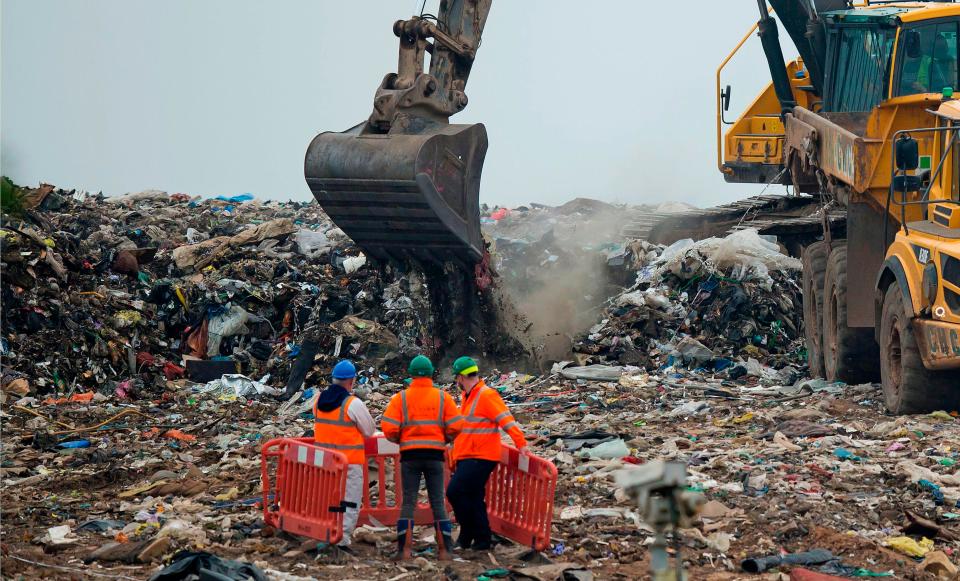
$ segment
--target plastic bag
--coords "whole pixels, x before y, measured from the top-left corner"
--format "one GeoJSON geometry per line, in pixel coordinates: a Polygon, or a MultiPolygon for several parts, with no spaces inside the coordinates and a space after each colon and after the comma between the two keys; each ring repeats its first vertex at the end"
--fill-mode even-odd
{"type": "Polygon", "coordinates": [[[250,331],[246,326],[246,322],[250,320],[250,314],[241,307],[234,305],[229,308],[226,312],[216,316],[210,317],[208,327],[208,334],[207,357],[213,357],[220,354],[220,345],[223,338],[237,335],[246,334],[250,331]]]}
{"type": "Polygon", "coordinates": [[[671,272],[687,279],[700,272],[706,267],[730,273],[733,278],[742,279],[755,279],[765,281],[767,289],[772,288],[772,280],[769,275],[770,270],[799,270],[802,266],[800,260],[783,254],[773,237],[763,237],[754,229],[744,229],[722,238],[713,237],[696,242],[681,240],[665,249],[659,260],[659,272],[671,272]]]}
{"type": "Polygon", "coordinates": [[[349,257],[343,261],[343,267],[346,274],[350,274],[358,270],[366,264],[366,257],[361,253],[358,257],[349,257]]]}
{"type": "Polygon", "coordinates": [[[202,233],[191,227],[187,228],[185,236],[188,243],[193,244],[209,239],[209,234],[205,233],[202,233]]]}
{"type": "Polygon", "coordinates": [[[221,195],[214,198],[215,200],[228,202],[234,204],[239,204],[245,202],[254,200],[255,198],[252,194],[248,193],[241,194],[232,196],[227,196],[221,195]]]}
{"type": "Polygon", "coordinates": [[[630,451],[625,442],[621,439],[617,439],[601,443],[594,447],[582,451],[581,454],[589,458],[610,459],[618,459],[630,455],[630,451]]]}
{"type": "Polygon", "coordinates": [[[923,557],[935,547],[933,541],[923,536],[919,542],[909,537],[903,536],[897,536],[886,539],[884,545],[912,557],[923,557]]]}
{"type": "Polygon", "coordinates": [[[330,250],[332,245],[326,233],[304,229],[300,229],[294,236],[298,251],[309,258],[313,258],[330,250]]]}
{"type": "Polygon", "coordinates": [[[679,240],[664,249],[659,258],[659,262],[663,263],[667,263],[684,254],[688,249],[692,248],[695,244],[693,240],[689,238],[679,240]]]}
{"type": "Polygon", "coordinates": [[[688,417],[706,414],[710,409],[709,404],[705,401],[690,401],[672,410],[668,415],[671,417],[688,417]]]}
{"type": "Polygon", "coordinates": [[[240,374],[224,374],[221,378],[208,383],[200,390],[204,393],[216,393],[222,396],[251,397],[264,394],[269,395],[278,396],[283,394],[284,390],[267,385],[261,381],[257,381],[240,374]]]}
{"type": "Polygon", "coordinates": [[[595,364],[588,366],[564,368],[561,372],[562,376],[568,379],[580,379],[600,381],[617,381],[626,369],[624,367],[595,364]]]}
{"type": "Polygon", "coordinates": [[[685,337],[677,344],[676,349],[682,357],[685,362],[701,365],[713,359],[716,355],[710,349],[698,341],[690,337],[685,337]]]}
{"type": "Polygon", "coordinates": [[[617,300],[619,305],[648,306],[666,311],[672,304],[670,300],[666,297],[652,289],[648,289],[645,291],[635,291],[621,295],[617,300]]]}

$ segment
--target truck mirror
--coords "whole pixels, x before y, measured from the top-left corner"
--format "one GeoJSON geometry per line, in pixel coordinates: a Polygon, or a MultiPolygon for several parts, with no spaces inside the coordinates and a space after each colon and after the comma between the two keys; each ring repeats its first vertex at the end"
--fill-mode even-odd
{"type": "Polygon", "coordinates": [[[721,97],[723,109],[724,111],[728,111],[730,106],[731,94],[732,89],[731,85],[726,85],[725,90],[721,92],[721,97]]]}
{"type": "Polygon", "coordinates": [[[916,169],[919,165],[919,159],[918,142],[908,134],[903,134],[895,141],[895,161],[897,169],[901,171],[911,171],[916,169]]]}
{"type": "Polygon", "coordinates": [[[907,57],[913,59],[920,58],[922,54],[921,47],[921,38],[920,33],[916,30],[910,30],[905,32],[904,42],[905,44],[905,53],[907,57]]]}

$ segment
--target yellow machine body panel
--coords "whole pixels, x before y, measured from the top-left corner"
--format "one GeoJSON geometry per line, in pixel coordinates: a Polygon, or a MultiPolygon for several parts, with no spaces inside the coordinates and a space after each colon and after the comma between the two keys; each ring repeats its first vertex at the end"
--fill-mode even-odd
{"type": "MultiPolygon", "coordinates": [[[[718,108],[717,114],[718,164],[727,182],[793,184],[797,191],[822,195],[848,208],[846,236],[849,259],[848,296],[860,298],[850,302],[847,322],[852,328],[877,325],[880,305],[871,298],[884,275],[889,282],[894,267],[904,298],[927,369],[960,369],[960,136],[960,102],[952,100],[953,89],[960,90],[955,58],[960,52],[960,4],[898,1],[821,13],[827,37],[818,93],[802,58],[785,64],[786,79],[771,65],[773,80],[724,132],[723,110],[730,97],[720,92],[720,73],[744,41],[723,62],[717,72],[718,108]],[[917,162],[907,169],[896,167],[897,140],[909,137],[917,162]],[[952,73],[932,72],[954,53],[952,73]],[[943,78],[957,79],[951,88],[943,78]]],[[[769,63],[777,61],[765,45],[769,63]]]]}
{"type": "Polygon", "coordinates": [[[912,228],[898,232],[888,251],[888,264],[890,259],[896,260],[903,268],[915,319],[913,321],[920,353],[928,369],[960,369],[960,238],[939,236],[933,230],[919,231],[920,223],[916,222],[912,228]],[[930,281],[936,281],[936,285],[930,285],[930,281]]]}

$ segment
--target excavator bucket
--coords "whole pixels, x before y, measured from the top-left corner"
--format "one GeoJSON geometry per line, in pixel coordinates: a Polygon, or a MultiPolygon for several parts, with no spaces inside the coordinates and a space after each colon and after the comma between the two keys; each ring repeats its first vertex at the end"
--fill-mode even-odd
{"type": "Polygon", "coordinates": [[[362,124],[344,132],[324,132],[314,138],[307,150],[305,162],[305,178],[312,192],[328,216],[367,254],[382,259],[412,258],[432,262],[453,261],[470,267],[481,259],[484,250],[479,221],[479,189],[482,167],[487,147],[487,137],[484,125],[438,125],[416,134],[364,134],[362,124]]]}

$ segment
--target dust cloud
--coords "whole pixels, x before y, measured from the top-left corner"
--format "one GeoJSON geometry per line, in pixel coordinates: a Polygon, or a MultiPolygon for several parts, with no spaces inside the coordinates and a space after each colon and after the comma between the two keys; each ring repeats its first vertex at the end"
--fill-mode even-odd
{"type": "Polygon", "coordinates": [[[572,358],[573,338],[596,324],[600,308],[606,300],[618,293],[628,281],[619,279],[616,272],[608,266],[608,258],[621,248],[621,229],[636,217],[633,210],[592,200],[577,199],[559,207],[520,208],[487,229],[498,276],[498,289],[504,300],[500,301],[501,317],[516,326],[514,335],[519,337],[533,357],[535,366],[543,369],[552,362],[572,358]]]}

